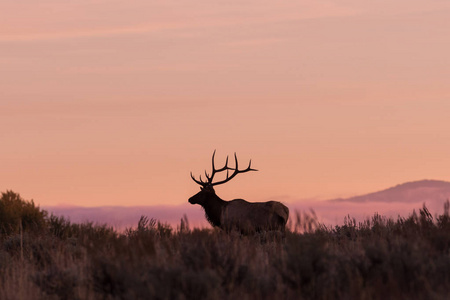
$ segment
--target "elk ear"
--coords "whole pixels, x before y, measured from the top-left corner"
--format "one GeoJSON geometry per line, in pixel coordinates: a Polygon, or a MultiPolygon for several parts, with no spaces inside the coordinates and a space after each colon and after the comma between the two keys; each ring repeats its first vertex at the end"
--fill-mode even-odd
{"type": "Polygon", "coordinates": [[[201,191],[205,190],[204,189],[204,187],[200,187],[201,191]]]}

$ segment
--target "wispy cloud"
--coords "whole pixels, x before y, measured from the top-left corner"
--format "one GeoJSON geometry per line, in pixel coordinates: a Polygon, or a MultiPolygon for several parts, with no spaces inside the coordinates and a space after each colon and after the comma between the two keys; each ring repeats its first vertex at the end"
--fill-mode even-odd
{"type": "Polygon", "coordinates": [[[74,4],[63,1],[51,1],[44,3],[33,1],[6,1],[0,7],[2,14],[0,21],[0,42],[16,42],[64,39],[107,37],[119,35],[145,34],[169,30],[177,30],[194,31],[201,29],[209,31],[219,27],[233,27],[269,24],[284,22],[296,22],[301,20],[330,18],[335,17],[347,17],[359,15],[393,15],[440,11],[450,8],[448,1],[434,1],[425,5],[420,1],[379,1],[375,3],[364,1],[347,1],[343,3],[325,0],[315,1],[307,1],[281,2],[248,0],[242,1],[213,2],[205,0],[195,0],[188,3],[181,3],[177,1],[166,1],[162,2],[137,0],[131,3],[120,1],[78,1],[74,4]]]}
{"type": "Polygon", "coordinates": [[[169,29],[180,28],[181,24],[171,23],[165,24],[150,24],[124,27],[110,28],[77,30],[67,29],[63,31],[51,32],[29,32],[14,34],[0,36],[0,41],[8,42],[9,41],[31,41],[54,40],[62,39],[85,38],[90,38],[114,36],[133,34],[145,34],[169,29]]]}
{"type": "Polygon", "coordinates": [[[28,3],[26,7],[10,2],[2,8],[6,17],[0,20],[0,41],[32,41],[62,39],[103,37],[134,34],[145,34],[168,30],[193,30],[204,29],[208,31],[218,27],[232,27],[266,24],[277,22],[289,22],[307,19],[352,15],[358,12],[355,9],[336,4],[330,1],[318,1],[302,3],[292,2],[275,3],[271,1],[251,1],[224,3],[212,3],[208,1],[198,0],[186,5],[182,5],[178,2],[167,3],[163,5],[141,1],[125,6],[120,2],[105,3],[101,1],[93,2],[81,2],[76,5],[58,2],[48,5],[44,5],[33,2],[28,3]]]}

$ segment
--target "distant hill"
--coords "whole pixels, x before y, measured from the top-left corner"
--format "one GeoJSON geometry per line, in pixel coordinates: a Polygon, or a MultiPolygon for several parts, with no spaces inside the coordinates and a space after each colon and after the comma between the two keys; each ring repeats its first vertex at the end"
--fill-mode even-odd
{"type": "Polygon", "coordinates": [[[331,225],[342,224],[346,216],[354,217],[358,223],[372,217],[374,213],[395,219],[398,217],[408,217],[414,210],[417,212],[425,205],[433,216],[438,213],[442,214],[444,211],[444,204],[450,197],[450,182],[434,180],[420,180],[422,181],[407,182],[381,191],[353,197],[321,201],[300,201],[294,202],[288,205],[291,211],[303,211],[314,210],[320,222],[331,225]]]}
{"type": "MultiPolygon", "coordinates": [[[[341,224],[345,216],[350,215],[360,221],[371,216],[376,212],[389,217],[407,216],[413,211],[421,208],[424,203],[430,211],[442,213],[444,202],[450,198],[450,182],[431,180],[422,180],[402,184],[377,192],[348,198],[323,201],[314,200],[296,201],[289,203],[285,203],[291,210],[291,219],[294,220],[296,211],[307,211],[314,210],[320,221],[326,224],[341,224]]],[[[127,207],[113,206],[105,207],[48,206],[43,208],[56,215],[62,215],[67,217],[74,223],[89,221],[100,223],[107,223],[119,229],[136,226],[141,215],[160,220],[161,222],[170,224],[175,227],[180,224],[180,219],[186,215],[192,227],[210,227],[205,218],[203,210],[199,205],[184,204],[169,206],[141,206],[127,207]]]]}
{"type": "Polygon", "coordinates": [[[420,181],[408,182],[380,191],[363,195],[347,198],[342,198],[330,200],[332,202],[353,202],[360,203],[381,202],[392,203],[390,202],[413,203],[436,203],[434,202],[442,203],[450,198],[450,182],[434,180],[422,180],[420,181]]]}

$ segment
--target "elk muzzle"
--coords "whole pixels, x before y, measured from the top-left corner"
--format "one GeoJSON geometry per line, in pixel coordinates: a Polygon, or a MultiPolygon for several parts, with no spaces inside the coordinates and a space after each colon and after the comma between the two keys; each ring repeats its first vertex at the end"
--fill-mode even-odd
{"type": "Polygon", "coordinates": [[[194,199],[193,200],[194,196],[190,198],[189,197],[188,202],[191,204],[196,204],[195,200],[194,199]]]}

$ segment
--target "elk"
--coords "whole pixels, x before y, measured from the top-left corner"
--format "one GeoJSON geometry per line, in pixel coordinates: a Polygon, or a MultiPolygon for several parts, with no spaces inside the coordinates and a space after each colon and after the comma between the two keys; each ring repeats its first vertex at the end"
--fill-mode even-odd
{"type": "Polygon", "coordinates": [[[235,160],[235,168],[228,167],[228,155],[224,167],[217,169],[215,167],[215,150],[212,157],[212,171],[210,175],[205,171],[206,179],[204,182],[200,176],[198,181],[191,172],[191,177],[195,183],[200,184],[200,192],[188,199],[189,203],[201,205],[204,209],[206,218],[212,226],[218,227],[228,232],[232,230],[236,230],[246,234],[256,232],[273,230],[282,231],[284,233],[289,214],[289,209],[281,203],[276,201],[260,202],[251,202],[241,199],[226,201],[217,196],[213,187],[228,182],[238,174],[258,170],[251,168],[251,159],[246,169],[239,170],[238,165],[238,161],[236,153],[234,154],[235,160]],[[215,174],[227,171],[225,180],[213,182],[215,174]],[[228,171],[232,171],[231,176],[228,171]]]}

